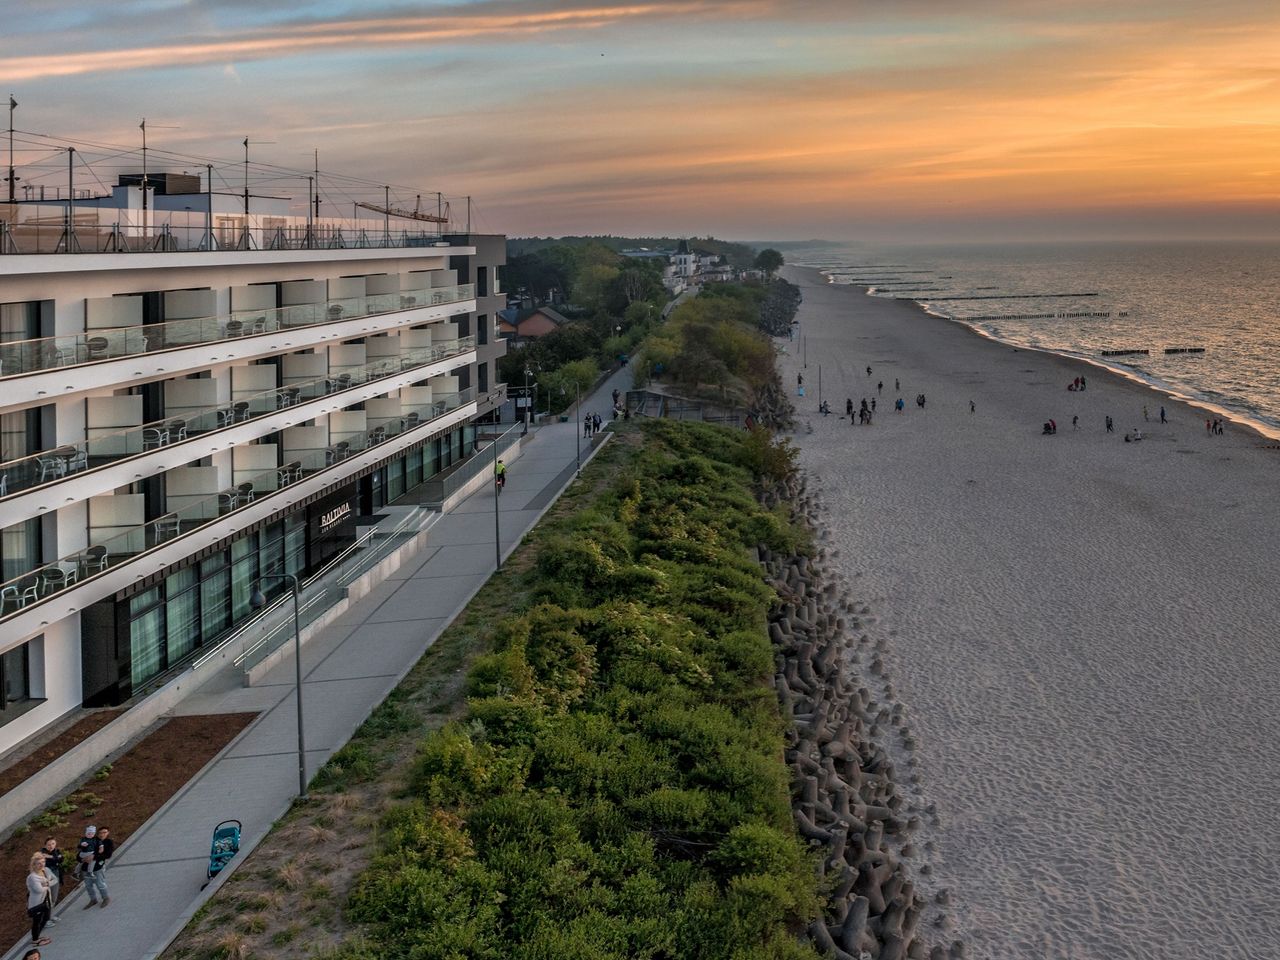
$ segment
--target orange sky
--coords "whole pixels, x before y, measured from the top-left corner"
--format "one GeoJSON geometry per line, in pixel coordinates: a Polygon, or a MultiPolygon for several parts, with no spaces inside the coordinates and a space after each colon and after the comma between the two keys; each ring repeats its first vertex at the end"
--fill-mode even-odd
{"type": "Polygon", "coordinates": [[[162,136],[169,148],[232,156],[244,135],[277,141],[261,158],[290,166],[318,147],[325,166],[476,197],[481,227],[511,233],[706,233],[742,237],[952,237],[1002,235],[1277,235],[1280,192],[1280,5],[1259,3],[973,1],[969,3],[730,0],[715,2],[553,3],[549,2],[387,3],[376,10],[350,0],[306,3],[127,0],[109,7],[52,0],[19,15],[0,41],[0,75],[20,101],[18,128],[125,143],[141,116],[182,126],[162,136]]]}

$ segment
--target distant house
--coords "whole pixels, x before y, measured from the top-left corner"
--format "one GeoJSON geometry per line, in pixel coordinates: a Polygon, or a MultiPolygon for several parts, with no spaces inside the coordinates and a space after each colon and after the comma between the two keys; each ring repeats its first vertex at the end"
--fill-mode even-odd
{"type": "Polygon", "coordinates": [[[552,307],[542,306],[536,308],[526,309],[508,308],[498,312],[498,327],[499,335],[517,342],[530,339],[536,339],[554,331],[570,321],[552,307]]]}
{"type": "Polygon", "coordinates": [[[672,256],[670,261],[675,270],[675,275],[686,280],[691,279],[698,271],[698,255],[691,251],[687,241],[682,239],[679,243],[676,251],[672,256]]]}

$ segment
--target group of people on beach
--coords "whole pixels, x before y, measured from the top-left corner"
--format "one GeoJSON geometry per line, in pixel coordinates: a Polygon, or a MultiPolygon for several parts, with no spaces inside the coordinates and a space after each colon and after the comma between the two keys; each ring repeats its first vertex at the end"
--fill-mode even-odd
{"type": "Polygon", "coordinates": [[[1087,386],[1086,378],[1078,375],[1072,382],[1067,385],[1067,390],[1071,392],[1084,391],[1087,386]]]}
{"type": "Polygon", "coordinates": [[[88,892],[88,900],[83,909],[99,906],[105,909],[110,903],[107,882],[107,865],[113,854],[115,845],[108,828],[88,825],[77,844],[73,866],[68,870],[67,859],[55,836],[47,837],[43,846],[31,856],[26,884],[27,890],[27,914],[31,921],[31,948],[24,956],[24,960],[39,960],[39,947],[50,944],[51,938],[43,935],[47,925],[58,923],[52,912],[70,876],[72,882],[82,882],[88,892]]]}
{"type": "Polygon", "coordinates": [[[1220,418],[1213,418],[1206,420],[1206,432],[1212,435],[1221,435],[1225,433],[1225,420],[1220,418]]]}

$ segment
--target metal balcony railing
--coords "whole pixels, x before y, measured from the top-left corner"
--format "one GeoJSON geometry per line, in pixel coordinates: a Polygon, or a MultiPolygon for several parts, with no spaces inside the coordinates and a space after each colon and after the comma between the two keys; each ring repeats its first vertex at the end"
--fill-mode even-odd
{"type": "Polygon", "coordinates": [[[425,403],[403,407],[399,416],[362,431],[330,435],[331,443],[328,447],[298,453],[294,460],[255,475],[221,492],[182,498],[184,505],[159,517],[106,538],[0,584],[0,620],[73,587],[90,578],[195,531],[303,479],[336,466],[349,457],[420,428],[473,401],[475,391],[467,389],[425,403]]]}
{"type": "MultiPolygon", "coordinates": [[[[70,204],[60,187],[36,187],[36,195],[22,198],[26,202],[0,205],[0,257],[39,254],[127,254],[314,249],[348,249],[451,246],[444,236],[446,224],[429,231],[416,224],[407,227],[402,217],[310,217],[253,212],[249,214],[215,212],[211,218],[204,210],[142,209],[87,205],[85,196],[77,191],[77,202],[70,204]]],[[[202,195],[192,205],[203,206],[206,197],[202,195]]]]}
{"type": "Polygon", "coordinates": [[[291,407],[469,352],[475,349],[474,336],[404,350],[399,356],[374,359],[365,364],[332,371],[329,375],[234,399],[226,404],[203,409],[185,410],[165,419],[91,437],[0,464],[0,498],[55,483],[72,476],[194,438],[214,433],[291,407]]]}
{"type": "Polygon", "coordinates": [[[0,379],[31,374],[57,368],[104,361],[243,337],[250,337],[381,314],[466,301],[474,298],[474,284],[463,284],[331,300],[320,303],[295,305],[263,310],[236,311],[229,315],[177,320],[161,323],[92,330],[74,334],[0,343],[0,379]]]}

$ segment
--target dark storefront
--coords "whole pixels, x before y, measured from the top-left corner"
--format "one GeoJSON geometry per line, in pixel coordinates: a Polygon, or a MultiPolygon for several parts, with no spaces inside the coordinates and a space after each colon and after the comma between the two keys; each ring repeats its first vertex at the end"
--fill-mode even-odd
{"type": "MultiPolygon", "coordinates": [[[[244,533],[223,546],[189,560],[177,568],[92,605],[82,612],[82,675],[86,707],[120,704],[200,650],[214,643],[252,616],[250,597],[264,573],[291,573],[304,580],[355,543],[357,516],[369,514],[415,488],[462,456],[474,442],[475,427],[467,425],[424,440],[416,447],[295,511],[244,533]]],[[[268,598],[288,589],[282,580],[261,581],[261,588],[268,598]]]]}

